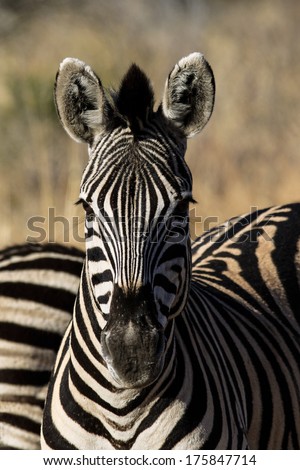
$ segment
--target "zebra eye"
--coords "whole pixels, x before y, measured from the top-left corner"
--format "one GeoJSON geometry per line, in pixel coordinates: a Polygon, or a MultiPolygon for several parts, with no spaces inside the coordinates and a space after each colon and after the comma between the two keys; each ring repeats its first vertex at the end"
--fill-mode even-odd
{"type": "Polygon", "coordinates": [[[76,203],[76,205],[77,205],[81,204],[86,214],[86,216],[93,216],[94,214],[92,207],[84,200],[83,199],[79,199],[76,203]]]}
{"type": "Polygon", "coordinates": [[[92,207],[84,201],[82,203],[83,208],[86,213],[86,216],[93,216],[94,214],[92,207]]]}
{"type": "Polygon", "coordinates": [[[187,214],[189,207],[190,200],[188,199],[183,199],[179,201],[178,202],[175,209],[175,214],[177,215],[184,216],[187,214]]]}

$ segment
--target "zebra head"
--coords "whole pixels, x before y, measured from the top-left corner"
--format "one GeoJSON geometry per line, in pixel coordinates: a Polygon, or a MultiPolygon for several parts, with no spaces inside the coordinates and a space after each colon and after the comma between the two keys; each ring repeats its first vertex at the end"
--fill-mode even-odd
{"type": "Polygon", "coordinates": [[[86,241],[87,253],[81,288],[89,291],[91,316],[97,317],[101,332],[100,338],[102,355],[114,379],[124,387],[141,387],[153,382],[162,370],[166,353],[171,320],[183,310],[189,290],[190,278],[190,251],[188,209],[192,196],[192,178],[184,158],[187,138],[197,134],[209,120],[214,105],[214,80],[212,70],[201,53],[194,53],[178,61],[167,80],[161,104],[154,110],[154,94],[148,78],[136,65],[131,66],[121,83],[119,91],[107,91],[91,68],[77,59],[64,59],[57,75],[55,94],[58,113],[64,127],[74,140],[89,143],[89,161],[82,177],[80,199],[86,212],[86,241]]]}

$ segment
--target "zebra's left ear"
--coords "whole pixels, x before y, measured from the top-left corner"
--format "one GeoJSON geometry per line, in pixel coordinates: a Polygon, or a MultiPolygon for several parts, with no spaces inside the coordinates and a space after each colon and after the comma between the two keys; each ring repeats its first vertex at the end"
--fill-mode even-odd
{"type": "Polygon", "coordinates": [[[101,81],[88,65],[78,59],[66,58],[61,64],[56,78],[55,89],[55,103],[57,108],[58,114],[63,126],[70,136],[77,141],[91,143],[95,134],[103,127],[105,114],[107,103],[101,81]]]}
{"type": "Polygon", "coordinates": [[[215,84],[212,69],[201,53],[195,52],[186,57],[182,58],[175,66],[169,75],[165,87],[162,104],[163,115],[182,131],[187,138],[191,137],[201,131],[208,121],[213,110],[215,93],[215,84]]]}

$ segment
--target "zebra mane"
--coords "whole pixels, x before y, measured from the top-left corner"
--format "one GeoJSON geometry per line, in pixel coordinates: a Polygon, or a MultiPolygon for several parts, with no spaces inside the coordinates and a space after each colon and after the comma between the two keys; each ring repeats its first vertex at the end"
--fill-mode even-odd
{"type": "Polygon", "coordinates": [[[115,93],[114,102],[117,112],[127,119],[133,133],[138,133],[144,126],[147,121],[149,115],[152,112],[154,103],[154,93],[150,81],[146,75],[136,64],[133,63],[123,78],[118,92],[115,93]]]}

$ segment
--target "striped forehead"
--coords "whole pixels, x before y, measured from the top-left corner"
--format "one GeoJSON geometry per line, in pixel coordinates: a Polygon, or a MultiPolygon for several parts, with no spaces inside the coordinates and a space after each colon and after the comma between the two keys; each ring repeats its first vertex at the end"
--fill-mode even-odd
{"type": "Polygon", "coordinates": [[[185,147],[176,145],[169,139],[165,139],[152,133],[144,134],[139,140],[135,140],[129,129],[121,131],[114,132],[99,141],[90,151],[90,160],[83,175],[81,185],[81,197],[90,203],[96,204],[100,209],[109,204],[112,209],[120,209],[125,199],[132,198],[132,203],[139,199],[156,201],[158,205],[164,201],[176,200],[191,192],[192,181],[190,172],[184,160],[185,147]]]}

